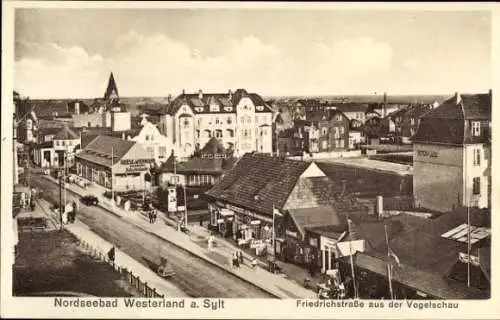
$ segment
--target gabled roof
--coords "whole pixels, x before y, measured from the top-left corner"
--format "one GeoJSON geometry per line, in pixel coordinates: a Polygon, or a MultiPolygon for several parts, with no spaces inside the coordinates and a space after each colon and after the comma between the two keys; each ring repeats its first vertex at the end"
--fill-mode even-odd
{"type": "Polygon", "coordinates": [[[113,164],[118,162],[136,143],[132,141],[123,140],[119,138],[112,137],[103,135],[98,135],[83,148],[81,152],[76,155],[77,157],[94,162],[107,166],[111,166],[111,158],[113,155],[113,164]]]}
{"type": "Polygon", "coordinates": [[[64,126],[61,130],[60,129],[54,138],[54,139],[59,140],[72,140],[77,139],[80,137],[74,131],[67,126],[64,126]]]}
{"type": "Polygon", "coordinates": [[[174,172],[174,166],[178,166],[180,164],[176,163],[178,164],[175,163],[176,161],[174,154],[172,153],[166,161],[161,164],[159,169],[157,170],[160,172],[166,173],[170,172],[174,172]]]}
{"type": "Polygon", "coordinates": [[[278,208],[282,208],[287,200],[299,177],[310,165],[310,163],[279,158],[261,154],[245,154],[237,163],[233,169],[227,172],[223,179],[205,194],[209,197],[225,201],[261,212],[271,214],[273,205],[278,208]]]}
{"type": "Polygon", "coordinates": [[[474,95],[461,95],[455,96],[445,101],[438,107],[426,113],[421,117],[421,121],[417,131],[412,140],[415,142],[437,143],[459,145],[465,143],[469,140],[473,142],[484,142],[488,128],[482,128],[483,131],[480,137],[470,137],[466,129],[466,125],[465,120],[482,120],[491,121],[492,117],[491,112],[491,96],[488,94],[476,94],[474,95]]]}

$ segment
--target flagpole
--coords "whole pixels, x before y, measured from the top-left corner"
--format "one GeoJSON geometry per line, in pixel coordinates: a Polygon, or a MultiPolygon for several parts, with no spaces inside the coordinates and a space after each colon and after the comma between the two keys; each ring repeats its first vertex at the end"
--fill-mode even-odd
{"type": "Polygon", "coordinates": [[[470,210],[468,205],[467,208],[467,233],[468,251],[467,270],[467,286],[470,287],[470,272],[471,248],[470,229],[471,225],[470,218],[470,210]]]}
{"type": "Polygon", "coordinates": [[[114,204],[114,178],[113,174],[114,156],[114,148],[112,145],[111,150],[111,203],[114,204]]]}
{"type": "Polygon", "coordinates": [[[356,283],[354,266],[353,257],[352,243],[351,228],[351,221],[348,217],[347,219],[348,223],[349,242],[350,252],[350,256],[351,272],[353,284],[354,293],[354,297],[357,298],[358,297],[356,283]]]}
{"type": "Polygon", "coordinates": [[[388,258],[387,267],[388,276],[390,295],[391,295],[391,299],[394,299],[393,290],[392,285],[391,266],[389,262],[391,254],[390,253],[390,249],[389,245],[387,229],[387,225],[384,225],[385,236],[386,240],[387,248],[387,254],[388,258]]]}

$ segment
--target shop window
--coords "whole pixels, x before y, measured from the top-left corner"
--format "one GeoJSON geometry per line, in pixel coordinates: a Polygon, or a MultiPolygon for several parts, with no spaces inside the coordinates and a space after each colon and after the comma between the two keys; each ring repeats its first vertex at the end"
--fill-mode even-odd
{"type": "Polygon", "coordinates": [[[474,177],[473,180],[473,194],[476,195],[480,195],[480,177],[474,177]]]}
{"type": "Polygon", "coordinates": [[[154,152],[154,148],[152,147],[147,147],[146,149],[148,157],[150,158],[154,158],[155,157],[154,152]]]}

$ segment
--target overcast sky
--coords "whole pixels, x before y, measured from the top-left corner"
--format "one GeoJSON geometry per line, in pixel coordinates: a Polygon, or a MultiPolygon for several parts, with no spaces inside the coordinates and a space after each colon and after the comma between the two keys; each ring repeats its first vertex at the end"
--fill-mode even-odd
{"type": "Polygon", "coordinates": [[[120,96],[162,96],[179,94],[184,89],[189,92],[201,89],[206,92],[242,88],[265,95],[342,94],[369,94],[386,91],[392,94],[474,92],[487,91],[491,86],[491,17],[489,12],[357,11],[321,10],[173,9],[17,9],[15,23],[15,88],[23,95],[35,98],[55,98],[98,97],[103,96],[110,70],[114,72],[120,96]]]}

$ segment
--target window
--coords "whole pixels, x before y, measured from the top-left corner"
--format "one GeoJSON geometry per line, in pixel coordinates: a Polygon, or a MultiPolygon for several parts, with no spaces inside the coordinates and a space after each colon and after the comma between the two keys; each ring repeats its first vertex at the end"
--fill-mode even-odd
{"type": "Polygon", "coordinates": [[[340,127],[340,134],[344,134],[346,132],[344,130],[346,129],[344,127],[340,127]]]}
{"type": "Polygon", "coordinates": [[[234,138],[234,134],[233,130],[229,129],[227,129],[226,132],[228,136],[232,138],[233,136],[234,138]]]}
{"type": "Polygon", "coordinates": [[[215,124],[219,125],[220,123],[220,119],[217,117],[215,121],[215,124]]]}
{"type": "Polygon", "coordinates": [[[201,123],[202,119],[199,119],[197,120],[198,126],[201,126],[201,123]]]}
{"type": "Polygon", "coordinates": [[[149,135],[146,135],[145,137],[145,141],[149,141],[149,135]]]}
{"type": "Polygon", "coordinates": [[[325,135],[327,135],[327,128],[322,128],[322,133],[323,137],[325,135]]]}
{"type": "Polygon", "coordinates": [[[474,177],[473,180],[473,194],[475,195],[479,195],[480,193],[480,177],[474,177]]]}
{"type": "Polygon", "coordinates": [[[152,147],[147,147],[146,149],[148,157],[153,158],[154,158],[154,148],[152,147]]]}
{"type": "Polygon", "coordinates": [[[322,141],[322,149],[327,149],[327,141],[322,141]]]}
{"type": "Polygon", "coordinates": [[[163,158],[166,157],[167,152],[167,148],[164,146],[160,146],[159,149],[159,158],[163,158]]]}
{"type": "Polygon", "coordinates": [[[339,121],[343,120],[342,119],[342,115],[341,114],[337,114],[336,116],[336,120],[339,121]]]}
{"type": "Polygon", "coordinates": [[[186,117],[186,120],[185,118],[183,122],[184,126],[184,127],[188,127],[189,125],[189,121],[186,117]]]}
{"type": "Polygon", "coordinates": [[[228,117],[227,120],[227,124],[231,124],[232,122],[232,121],[231,117],[228,117]]]}
{"type": "Polygon", "coordinates": [[[476,136],[480,136],[480,122],[478,121],[473,121],[472,124],[472,135],[478,137],[476,136]]]}
{"type": "Polygon", "coordinates": [[[412,124],[410,125],[415,125],[415,118],[411,118],[410,123],[412,124]]]}
{"type": "Polygon", "coordinates": [[[196,130],[196,134],[195,132],[196,136],[196,138],[199,138],[200,136],[200,130],[196,130]]]}
{"type": "Polygon", "coordinates": [[[341,139],[340,142],[340,148],[344,148],[345,147],[345,143],[344,139],[341,139]]]}
{"type": "Polygon", "coordinates": [[[216,138],[222,138],[222,131],[220,130],[216,130],[215,134],[216,138]]]}
{"type": "Polygon", "coordinates": [[[481,150],[479,149],[473,149],[473,162],[474,166],[480,166],[481,162],[481,150]]]}

